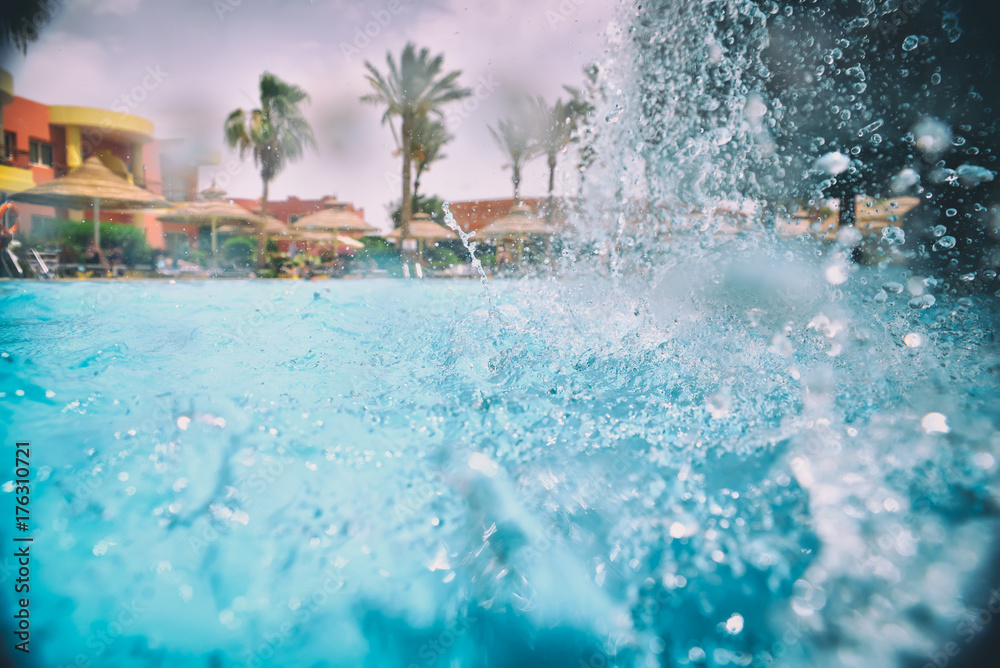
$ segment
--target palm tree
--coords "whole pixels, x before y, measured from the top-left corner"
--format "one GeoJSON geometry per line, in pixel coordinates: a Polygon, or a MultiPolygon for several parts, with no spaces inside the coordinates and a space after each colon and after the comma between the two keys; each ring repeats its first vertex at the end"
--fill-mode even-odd
{"type": "Polygon", "coordinates": [[[563,87],[571,96],[566,104],[559,98],[551,108],[541,96],[534,102],[539,125],[538,151],[546,156],[549,170],[548,197],[546,212],[547,221],[551,224],[554,211],[553,205],[555,172],[557,164],[557,156],[571,143],[578,140],[578,127],[581,121],[585,121],[594,108],[583,98],[579,90],[568,86],[563,87]]]}
{"type": "Polygon", "coordinates": [[[538,139],[538,152],[546,156],[549,170],[548,193],[550,201],[553,196],[555,171],[557,164],[557,156],[573,139],[576,122],[572,107],[566,104],[559,98],[551,108],[542,97],[538,97],[535,103],[540,132],[538,139]]]}
{"type": "Polygon", "coordinates": [[[375,91],[362,97],[362,102],[385,106],[385,112],[381,121],[392,126],[392,120],[398,117],[400,124],[399,140],[402,164],[401,241],[409,238],[409,227],[412,211],[411,174],[414,155],[414,134],[418,123],[432,115],[442,116],[442,104],[470,96],[471,90],[457,87],[456,80],[462,72],[453,71],[441,77],[444,56],[440,54],[432,58],[428,49],[424,48],[418,52],[411,42],[404,47],[398,66],[391,53],[387,53],[388,74],[384,76],[369,62],[365,63],[368,73],[366,77],[375,91]]]}
{"type": "Polygon", "coordinates": [[[538,145],[535,132],[530,123],[521,118],[506,118],[498,121],[497,128],[488,127],[497,144],[509,157],[512,170],[513,194],[516,206],[519,197],[519,188],[521,180],[521,169],[526,161],[537,155],[538,145]]]}
{"type": "Polygon", "coordinates": [[[239,148],[241,159],[248,151],[252,151],[255,163],[260,169],[263,185],[261,212],[266,216],[269,184],[288,162],[300,158],[303,154],[306,145],[317,148],[312,129],[300,111],[299,104],[309,99],[308,95],[298,86],[284,82],[272,74],[265,72],[260,76],[260,108],[247,111],[236,109],[226,119],[224,129],[226,142],[231,148],[239,148]]]}
{"type": "Polygon", "coordinates": [[[5,3],[4,8],[0,12],[0,44],[7,44],[26,53],[29,42],[37,40],[41,31],[49,22],[61,3],[56,0],[22,0],[18,2],[5,3]]]}
{"type": "Polygon", "coordinates": [[[413,159],[415,175],[413,190],[413,199],[418,197],[421,178],[424,171],[428,170],[431,164],[446,157],[441,151],[445,143],[451,141],[454,137],[448,133],[443,123],[429,118],[425,117],[417,121],[413,136],[413,159]]]}

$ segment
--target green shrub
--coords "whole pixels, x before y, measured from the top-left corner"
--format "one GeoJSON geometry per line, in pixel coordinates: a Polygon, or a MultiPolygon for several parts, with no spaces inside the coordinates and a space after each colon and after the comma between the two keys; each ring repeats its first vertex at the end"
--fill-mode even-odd
{"type": "MultiPolygon", "coordinates": [[[[114,248],[121,248],[127,265],[148,264],[152,263],[153,249],[147,244],[145,232],[132,225],[121,223],[107,223],[103,222],[99,224],[102,250],[107,254],[114,248]]],[[[59,242],[60,246],[70,246],[78,255],[82,255],[93,239],[93,221],[61,220],[57,219],[46,225],[44,233],[36,237],[32,237],[32,241],[49,242],[59,242]]]]}
{"type": "Polygon", "coordinates": [[[202,267],[206,267],[208,262],[209,254],[208,252],[200,250],[190,250],[185,256],[187,261],[197,264],[202,267]]]}
{"type": "Polygon", "coordinates": [[[494,251],[489,253],[477,253],[477,256],[481,263],[484,268],[495,268],[496,264],[496,255],[494,251]]]}
{"type": "Polygon", "coordinates": [[[222,255],[228,261],[238,266],[250,266],[252,262],[257,249],[257,243],[252,237],[236,236],[228,239],[222,244],[222,255]]]}
{"type": "Polygon", "coordinates": [[[378,268],[395,273],[401,272],[401,261],[399,248],[382,238],[366,236],[359,240],[365,244],[365,248],[357,251],[354,257],[356,262],[362,265],[367,265],[370,260],[375,262],[378,268]]]}
{"type": "Polygon", "coordinates": [[[423,256],[433,269],[444,269],[453,266],[462,262],[458,255],[449,248],[439,247],[429,247],[424,250],[423,256]]]}

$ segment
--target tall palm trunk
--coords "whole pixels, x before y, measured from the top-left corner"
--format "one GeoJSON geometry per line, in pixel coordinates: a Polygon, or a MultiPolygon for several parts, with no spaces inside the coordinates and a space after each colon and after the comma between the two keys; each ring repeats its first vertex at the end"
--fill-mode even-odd
{"type": "Polygon", "coordinates": [[[402,205],[400,214],[401,226],[400,238],[401,247],[410,234],[410,223],[412,211],[411,172],[412,157],[411,153],[412,145],[412,136],[414,124],[413,119],[404,119],[401,130],[403,160],[402,175],[402,205]]]}
{"type": "MultiPolygon", "coordinates": [[[[263,226],[259,233],[258,246],[258,250],[256,259],[256,263],[259,268],[265,268],[267,259],[266,248],[266,238],[263,226]]],[[[269,180],[263,177],[263,189],[261,203],[261,216],[264,217],[267,215],[267,209],[269,185],[269,180]]]]}
{"type": "Polygon", "coordinates": [[[554,178],[557,161],[556,154],[551,152],[548,156],[548,166],[550,170],[548,184],[548,192],[549,200],[552,200],[554,192],[554,178]]]}
{"type": "Polygon", "coordinates": [[[512,169],[513,173],[512,177],[514,193],[514,204],[517,205],[519,198],[519,185],[521,180],[520,169],[519,165],[515,164],[512,169]]]}
{"type": "Polygon", "coordinates": [[[548,153],[548,166],[550,171],[549,175],[548,190],[548,198],[546,208],[546,224],[551,226],[553,220],[554,210],[554,178],[557,161],[556,153],[548,153]]]}

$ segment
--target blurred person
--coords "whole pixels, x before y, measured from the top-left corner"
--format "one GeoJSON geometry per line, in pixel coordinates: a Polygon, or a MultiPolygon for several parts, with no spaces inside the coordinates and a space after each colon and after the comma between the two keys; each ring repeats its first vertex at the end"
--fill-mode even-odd
{"type": "Polygon", "coordinates": [[[0,207],[0,274],[13,277],[15,274],[9,268],[7,264],[7,257],[8,249],[18,228],[19,222],[17,218],[17,213],[11,202],[5,202],[0,207]],[[9,211],[14,221],[10,228],[6,227],[5,217],[9,211]]]}
{"type": "MultiPolygon", "coordinates": [[[[107,271],[111,269],[100,247],[93,241],[91,241],[84,253],[84,262],[89,268],[93,265],[97,265],[107,271]]],[[[99,273],[99,269],[93,269],[94,273],[99,273]]]]}

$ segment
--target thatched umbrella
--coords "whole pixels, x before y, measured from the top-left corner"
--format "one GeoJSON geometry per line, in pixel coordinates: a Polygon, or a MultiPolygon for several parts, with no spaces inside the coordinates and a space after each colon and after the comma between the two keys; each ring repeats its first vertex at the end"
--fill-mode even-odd
{"type": "Polygon", "coordinates": [[[291,230],[285,236],[294,240],[323,243],[336,243],[338,252],[341,246],[343,246],[354,249],[364,248],[364,243],[353,238],[338,234],[334,232],[319,230],[291,230]]]}
{"type": "Polygon", "coordinates": [[[535,216],[530,208],[523,205],[516,205],[509,210],[508,214],[497,219],[476,234],[481,238],[490,238],[497,239],[517,237],[550,235],[554,233],[551,227],[542,219],[535,216]]]}
{"type": "MultiPolygon", "coordinates": [[[[418,258],[422,260],[422,252],[426,241],[454,240],[459,238],[454,230],[434,222],[426,212],[420,212],[413,215],[410,225],[408,238],[416,239],[418,243],[418,258]]],[[[401,238],[401,228],[397,228],[385,235],[385,239],[396,242],[401,238]]]]}
{"type": "Polygon", "coordinates": [[[362,232],[366,233],[377,232],[377,228],[365,222],[360,213],[348,209],[347,203],[334,200],[324,201],[324,208],[315,213],[304,216],[291,224],[291,228],[298,230],[324,230],[340,232],[362,232]]]}
{"type": "Polygon", "coordinates": [[[215,189],[208,189],[202,192],[204,200],[185,203],[165,214],[158,216],[160,221],[211,226],[211,249],[213,257],[217,252],[217,232],[220,225],[246,226],[253,233],[258,233],[262,227],[267,231],[269,226],[274,229],[273,222],[277,222],[279,230],[284,228],[277,219],[260,217],[230,200],[221,199],[226,193],[215,189]]]}
{"type": "Polygon", "coordinates": [[[512,240],[514,251],[515,259],[519,259],[523,248],[524,240],[529,237],[548,237],[550,243],[554,230],[543,219],[536,216],[531,209],[521,203],[512,207],[506,215],[497,219],[476,234],[482,238],[499,241],[512,240]]]}
{"type": "Polygon", "coordinates": [[[101,207],[112,210],[129,210],[169,208],[170,204],[160,196],[133,185],[107,168],[98,156],[92,156],[66,176],[9,196],[11,200],[38,205],[79,209],[94,208],[94,238],[96,247],[100,248],[100,234],[99,221],[101,207]]]}

